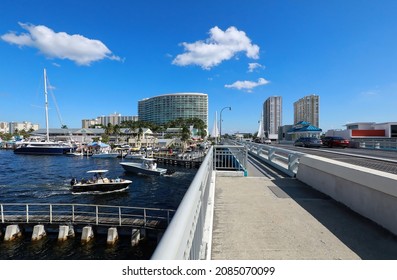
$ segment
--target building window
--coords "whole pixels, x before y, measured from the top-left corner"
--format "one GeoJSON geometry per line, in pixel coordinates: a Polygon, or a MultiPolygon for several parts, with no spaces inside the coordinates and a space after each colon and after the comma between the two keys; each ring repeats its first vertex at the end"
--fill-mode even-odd
{"type": "Polygon", "coordinates": [[[397,125],[391,125],[390,129],[391,127],[391,137],[396,137],[397,139],[397,125]]]}

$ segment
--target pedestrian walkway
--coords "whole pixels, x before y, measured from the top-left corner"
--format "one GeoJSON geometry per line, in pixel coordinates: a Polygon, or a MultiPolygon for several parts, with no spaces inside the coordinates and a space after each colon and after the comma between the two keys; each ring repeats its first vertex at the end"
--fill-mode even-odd
{"type": "Polygon", "coordinates": [[[250,162],[248,169],[248,177],[216,177],[213,233],[211,259],[234,260],[238,259],[247,260],[252,259],[261,260],[265,259],[280,260],[328,260],[341,259],[345,260],[364,259],[397,259],[397,240],[395,236],[367,219],[353,212],[342,205],[293,178],[285,177],[269,169],[254,168],[255,162],[250,162]]]}

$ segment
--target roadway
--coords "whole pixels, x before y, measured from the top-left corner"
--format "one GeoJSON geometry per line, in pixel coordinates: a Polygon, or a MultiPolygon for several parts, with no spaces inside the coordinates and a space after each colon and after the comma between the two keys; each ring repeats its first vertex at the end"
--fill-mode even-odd
{"type": "MultiPolygon", "coordinates": [[[[248,177],[216,177],[214,213],[211,258],[224,260],[233,259],[308,260],[315,260],[324,259],[328,260],[339,259],[350,260],[359,259],[374,260],[397,259],[397,240],[396,236],[369,220],[359,215],[336,201],[295,179],[289,177],[249,156],[248,163],[248,177]]],[[[344,152],[350,150],[338,150],[344,152]]]]}
{"type": "Polygon", "coordinates": [[[330,148],[326,147],[316,148],[310,148],[296,147],[288,145],[277,144],[273,146],[279,147],[285,149],[296,151],[308,154],[320,156],[335,160],[360,166],[365,167],[376,170],[383,171],[388,173],[397,174],[397,151],[375,150],[366,149],[348,148],[343,149],[341,148],[330,148]]]}

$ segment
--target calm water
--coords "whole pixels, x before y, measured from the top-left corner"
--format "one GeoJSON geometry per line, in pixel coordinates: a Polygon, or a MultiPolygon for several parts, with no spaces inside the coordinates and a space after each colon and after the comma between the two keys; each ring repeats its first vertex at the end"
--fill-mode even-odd
{"type": "MultiPolygon", "coordinates": [[[[171,209],[177,208],[198,169],[171,167],[177,171],[171,176],[163,177],[127,174],[120,165],[121,159],[97,159],[88,157],[15,155],[11,150],[0,150],[0,203],[75,203],[164,208],[171,209]],[[123,192],[103,194],[82,194],[74,195],[69,191],[71,177],[88,178],[86,171],[93,169],[108,169],[108,177],[118,177],[134,181],[128,190],[123,192]]],[[[0,259],[149,259],[156,245],[156,240],[148,240],[133,248],[130,243],[130,236],[121,236],[119,241],[113,246],[106,246],[106,235],[97,235],[91,243],[82,246],[78,234],[73,238],[64,242],[58,242],[56,233],[47,235],[44,239],[37,242],[30,242],[31,234],[27,232],[23,237],[11,242],[4,242],[0,237],[0,259]]]]}

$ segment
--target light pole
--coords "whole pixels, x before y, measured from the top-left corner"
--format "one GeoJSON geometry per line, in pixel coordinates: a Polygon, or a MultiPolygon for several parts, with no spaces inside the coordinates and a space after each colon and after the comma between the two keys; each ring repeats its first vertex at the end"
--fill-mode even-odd
{"type": "Polygon", "coordinates": [[[228,109],[231,110],[231,107],[224,107],[220,112],[220,139],[221,141],[222,133],[222,112],[224,109],[228,109]]]}

